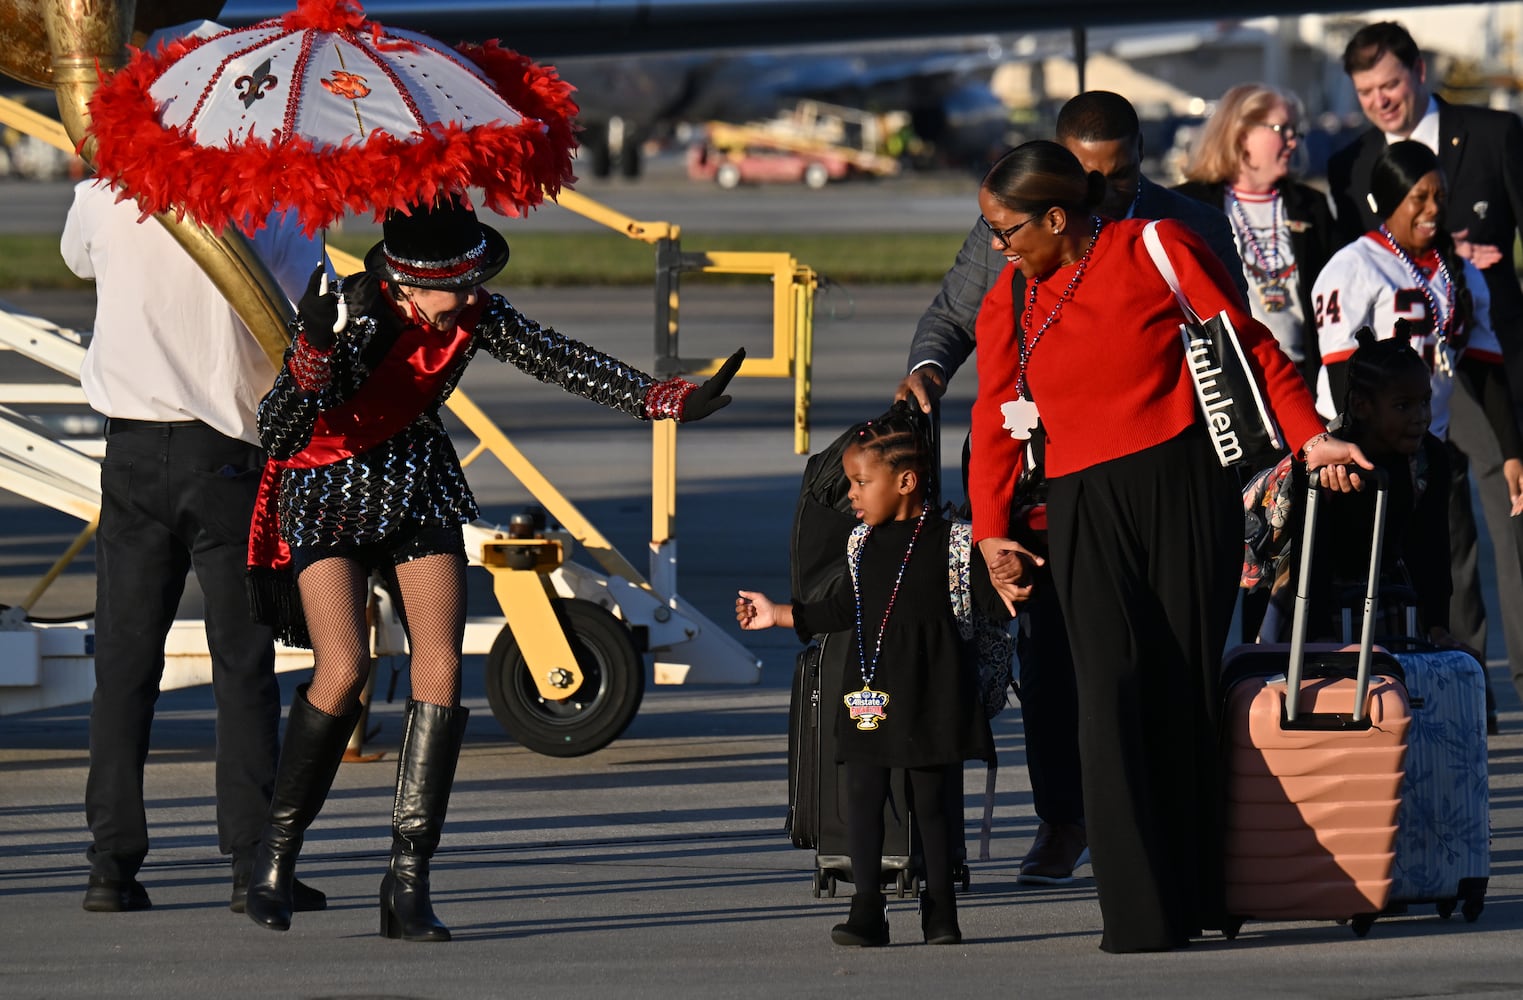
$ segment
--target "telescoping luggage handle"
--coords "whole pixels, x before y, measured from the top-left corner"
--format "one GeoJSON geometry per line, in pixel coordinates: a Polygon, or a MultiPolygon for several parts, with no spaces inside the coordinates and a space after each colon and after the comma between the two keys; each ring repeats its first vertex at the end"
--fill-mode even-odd
{"type": "MultiPolygon", "coordinates": [[[[1351,466],[1350,470],[1366,480],[1374,480],[1376,492],[1369,575],[1363,605],[1363,614],[1352,721],[1356,723],[1363,721],[1372,663],[1382,549],[1388,497],[1388,481],[1382,469],[1368,470],[1351,466]]],[[[1315,540],[1317,504],[1322,488],[1313,470],[1309,474],[1309,483],[1304,516],[1302,552],[1293,614],[1291,646],[1287,672],[1286,721],[1295,722],[1299,711],[1299,695],[1304,666],[1311,572],[1315,540]]]]}

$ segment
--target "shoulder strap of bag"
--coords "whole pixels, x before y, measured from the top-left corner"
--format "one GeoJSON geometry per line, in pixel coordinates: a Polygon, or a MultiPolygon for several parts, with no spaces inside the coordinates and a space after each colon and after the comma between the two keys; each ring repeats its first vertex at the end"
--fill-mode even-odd
{"type": "Polygon", "coordinates": [[[1156,267],[1172,291],[1185,314],[1195,324],[1201,324],[1200,316],[1195,312],[1181,289],[1178,279],[1157,231],[1157,219],[1144,226],[1143,240],[1156,267]]]}
{"type": "Polygon", "coordinates": [[[971,524],[961,521],[953,521],[950,525],[948,548],[949,593],[953,613],[962,639],[966,641],[973,637],[973,624],[970,576],[971,552],[971,524]]]}

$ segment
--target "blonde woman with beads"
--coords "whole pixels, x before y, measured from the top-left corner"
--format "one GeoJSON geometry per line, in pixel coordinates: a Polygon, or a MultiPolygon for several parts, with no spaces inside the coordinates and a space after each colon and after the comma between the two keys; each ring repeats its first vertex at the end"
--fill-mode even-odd
{"type": "Polygon", "coordinates": [[[1245,83],[1226,91],[1195,143],[1185,171],[1187,181],[1174,189],[1224,212],[1231,227],[1248,284],[1250,313],[1271,330],[1280,346],[1311,385],[1320,366],[1311,290],[1323,266],[1337,248],[1333,218],[1325,195],[1291,177],[1291,164],[1301,135],[1299,102],[1291,95],[1260,83],[1245,83]]]}

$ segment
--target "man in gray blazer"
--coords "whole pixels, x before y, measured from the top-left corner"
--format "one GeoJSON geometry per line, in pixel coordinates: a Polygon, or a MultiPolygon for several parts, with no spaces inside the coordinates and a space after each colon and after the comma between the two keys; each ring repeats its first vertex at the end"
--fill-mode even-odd
{"type": "MultiPolygon", "coordinates": [[[[1064,620],[1053,590],[1049,568],[1035,568],[1035,584],[1018,644],[1020,662],[1019,695],[1022,702],[1027,762],[1040,827],[1020,869],[1019,881],[1067,885],[1088,854],[1079,766],[1077,692],[1064,620]]],[[[1142,141],[1137,113],[1125,97],[1106,91],[1087,91],[1066,103],[1058,116],[1055,139],[1075,154],[1085,169],[1105,175],[1109,191],[1097,211],[1111,218],[1178,219],[1202,236],[1228,268],[1246,302],[1246,279],[1228,221],[1221,211],[1152,183],[1141,174],[1142,141]]],[[[915,398],[927,413],[933,412],[954,372],[975,350],[975,322],[981,303],[1007,264],[977,219],[939,291],[917,325],[909,355],[909,372],[896,391],[896,399],[915,398]]],[[[1014,302],[1023,301],[1025,278],[1014,270],[1014,302]]],[[[1024,543],[1040,540],[1017,533],[1024,543]]]]}

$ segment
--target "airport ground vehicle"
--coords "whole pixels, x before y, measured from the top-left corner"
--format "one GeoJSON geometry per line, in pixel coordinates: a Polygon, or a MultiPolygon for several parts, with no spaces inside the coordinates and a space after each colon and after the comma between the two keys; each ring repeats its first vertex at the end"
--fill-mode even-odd
{"type": "Polygon", "coordinates": [[[890,176],[900,171],[899,161],[881,152],[885,130],[882,117],[855,109],[803,100],[793,110],[766,120],[742,124],[711,122],[706,126],[704,140],[690,147],[687,164],[689,176],[696,180],[712,180],[727,190],[744,183],[802,183],[813,189],[855,176],[890,176]]]}

